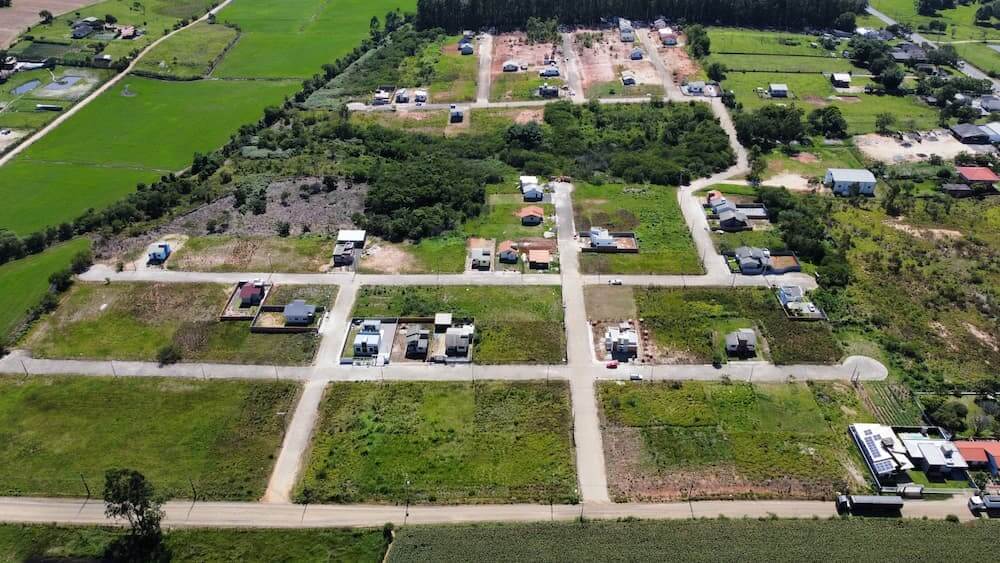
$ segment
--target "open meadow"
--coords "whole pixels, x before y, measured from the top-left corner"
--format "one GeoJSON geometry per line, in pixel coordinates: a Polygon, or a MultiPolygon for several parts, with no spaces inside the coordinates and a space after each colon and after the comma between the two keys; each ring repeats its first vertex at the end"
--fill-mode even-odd
{"type": "Polygon", "coordinates": [[[86,496],[82,478],[99,497],[106,469],[128,466],[144,473],[167,498],[190,498],[196,492],[199,500],[255,500],[263,494],[285,426],[283,414],[293,407],[299,386],[288,382],[205,381],[152,378],[30,377],[0,377],[0,416],[5,438],[0,448],[0,495],[86,496]]]}
{"type": "Polygon", "coordinates": [[[160,44],[144,56],[135,68],[136,73],[171,79],[193,80],[208,75],[230,46],[237,40],[239,33],[236,29],[224,25],[202,22],[181,31],[169,40],[160,44]]]}
{"type": "Polygon", "coordinates": [[[990,26],[975,25],[975,14],[980,5],[974,2],[964,3],[955,2],[956,8],[937,10],[937,17],[923,16],[917,14],[916,2],[910,0],[871,0],[871,6],[898,22],[907,24],[931,41],[942,41],[1000,39],[1000,31],[990,26]],[[943,34],[929,33],[919,27],[925,27],[931,22],[936,20],[946,24],[947,28],[943,34]]]}
{"type": "Polygon", "coordinates": [[[618,382],[599,385],[599,398],[605,430],[604,440],[611,497],[623,501],[658,501],[713,498],[831,498],[835,491],[867,487],[861,465],[853,461],[854,446],[843,429],[847,423],[873,419],[849,385],[843,383],[775,384],[713,384],[698,382],[660,382],[640,385],[618,382]]]}
{"type": "Polygon", "coordinates": [[[1000,52],[994,49],[998,44],[972,43],[957,43],[953,45],[961,59],[966,61],[982,71],[986,73],[1000,73],[1000,52]]]}
{"type": "Polygon", "coordinates": [[[439,312],[450,312],[457,318],[472,318],[476,327],[473,357],[474,362],[482,364],[536,363],[541,364],[563,363],[565,356],[565,337],[561,293],[560,288],[547,286],[425,286],[415,287],[385,286],[365,286],[360,289],[355,305],[353,317],[422,316],[431,316],[439,312]]]}
{"type": "Polygon", "coordinates": [[[336,383],[328,387],[305,476],[295,495],[300,501],[350,503],[367,502],[402,503],[570,502],[576,499],[571,414],[568,385],[564,382],[511,382],[479,381],[452,383],[336,383]]]}

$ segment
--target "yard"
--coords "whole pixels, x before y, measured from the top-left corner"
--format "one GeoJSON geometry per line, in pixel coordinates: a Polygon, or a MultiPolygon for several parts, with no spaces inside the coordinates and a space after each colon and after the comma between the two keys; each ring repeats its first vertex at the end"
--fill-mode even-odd
{"type": "Polygon", "coordinates": [[[432,103],[466,102],[475,100],[478,63],[478,55],[462,55],[457,48],[461,35],[443,36],[440,40],[430,43],[418,54],[406,59],[400,71],[400,86],[426,86],[432,103]],[[425,68],[431,68],[429,83],[425,83],[422,77],[426,72],[425,68]]]}
{"type": "Polygon", "coordinates": [[[720,358],[726,330],[733,330],[732,321],[745,319],[754,326],[734,328],[754,328],[766,342],[766,349],[775,364],[815,363],[830,364],[840,360],[842,353],[826,322],[798,322],[787,319],[772,291],[768,289],[735,288],[731,289],[683,289],[647,288],[635,290],[635,299],[639,317],[644,319],[644,328],[649,329],[659,360],[671,363],[707,363],[720,358]]]}
{"type": "Polygon", "coordinates": [[[680,209],[675,188],[651,185],[631,185],[613,184],[597,185],[577,183],[574,192],[575,225],[578,231],[588,230],[592,226],[605,227],[612,231],[634,231],[639,241],[639,254],[582,253],[580,257],[581,268],[584,273],[661,274],[699,274],[703,272],[701,262],[680,209]]]}
{"type": "Polygon", "coordinates": [[[106,468],[129,467],[142,471],[167,498],[190,498],[196,492],[199,500],[257,500],[263,493],[285,428],[285,414],[293,408],[299,386],[286,382],[207,381],[149,378],[35,377],[0,377],[0,422],[4,429],[4,454],[0,459],[0,494],[85,497],[84,481],[99,498],[106,468]]]}
{"type": "Polygon", "coordinates": [[[844,431],[845,424],[871,418],[851,387],[843,383],[775,384],[713,384],[700,382],[635,384],[617,382],[600,384],[599,393],[611,496],[618,501],[660,501],[715,498],[831,498],[835,491],[867,488],[861,469],[852,456],[853,446],[844,431]]]}
{"type": "Polygon", "coordinates": [[[948,41],[965,40],[1000,39],[1000,32],[993,28],[974,25],[975,13],[980,5],[971,2],[967,4],[956,3],[956,8],[939,10],[938,17],[921,16],[917,14],[915,3],[911,0],[871,0],[871,6],[898,22],[909,24],[917,32],[919,26],[925,26],[935,19],[947,24],[947,29],[943,35],[929,33],[919,29],[919,33],[931,41],[948,41]]]}
{"type": "Polygon", "coordinates": [[[572,440],[572,424],[568,385],[563,382],[508,382],[480,381],[453,383],[336,383],[327,390],[305,475],[295,494],[299,501],[345,503],[437,503],[448,504],[534,502],[572,502],[577,499],[572,440]]]}
{"type": "Polygon", "coordinates": [[[331,263],[334,242],[329,238],[322,236],[283,237],[235,237],[214,235],[189,238],[181,248],[174,253],[167,264],[170,269],[209,272],[324,272],[331,263]]]}
{"type": "Polygon", "coordinates": [[[359,265],[359,272],[366,273],[412,274],[417,273],[462,273],[467,253],[465,237],[455,235],[447,235],[422,240],[418,242],[393,243],[386,241],[371,241],[366,246],[366,254],[359,265]]]}
{"type": "Polygon", "coordinates": [[[558,77],[551,77],[545,78],[538,76],[537,72],[529,71],[509,72],[500,74],[494,77],[491,86],[490,101],[497,102],[529,100],[543,100],[538,94],[538,90],[544,83],[560,88],[564,83],[563,79],[558,77]]]}
{"type": "Polygon", "coordinates": [[[414,287],[383,286],[364,286],[359,291],[352,317],[431,316],[439,312],[451,312],[457,318],[473,318],[476,326],[473,357],[475,362],[481,364],[510,364],[525,363],[548,364],[562,363],[565,358],[565,340],[561,292],[558,287],[542,286],[431,286],[414,287]]]}
{"type": "MultiPolygon", "coordinates": [[[[180,352],[182,360],[245,364],[305,365],[311,362],[319,343],[319,337],[314,334],[252,334],[246,322],[220,322],[218,316],[233,287],[228,285],[197,284],[119,283],[108,285],[78,283],[70,291],[57,310],[38,323],[23,341],[35,357],[156,361],[160,350],[171,344],[180,352]]],[[[273,292],[267,303],[283,304],[302,293],[304,298],[313,292],[312,286],[284,286],[273,292]]],[[[316,305],[332,306],[336,286],[324,286],[323,298],[313,300],[316,305]]]]}
{"type": "Polygon", "coordinates": [[[224,25],[201,22],[178,33],[169,40],[162,43],[144,56],[136,66],[136,72],[172,79],[195,79],[208,75],[230,46],[238,40],[239,32],[235,29],[224,25]]]}
{"type": "Polygon", "coordinates": [[[812,35],[783,32],[776,32],[737,28],[721,28],[713,27],[708,30],[711,43],[711,49],[712,53],[737,54],[752,54],[775,55],[790,57],[832,58],[831,53],[820,46],[815,47],[811,46],[818,38],[812,35]]]}

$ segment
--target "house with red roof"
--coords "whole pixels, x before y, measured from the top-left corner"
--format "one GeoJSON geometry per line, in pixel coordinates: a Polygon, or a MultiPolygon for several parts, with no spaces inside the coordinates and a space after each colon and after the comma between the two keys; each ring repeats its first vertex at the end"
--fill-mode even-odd
{"type": "Polygon", "coordinates": [[[967,167],[957,167],[957,171],[963,182],[971,185],[976,184],[991,186],[1000,181],[1000,177],[989,168],[981,166],[969,166],[967,167]]]}
{"type": "Polygon", "coordinates": [[[954,444],[966,461],[971,469],[980,469],[989,471],[992,475],[996,476],[1000,475],[1000,441],[996,440],[965,440],[961,441],[955,441],[954,444]]]}

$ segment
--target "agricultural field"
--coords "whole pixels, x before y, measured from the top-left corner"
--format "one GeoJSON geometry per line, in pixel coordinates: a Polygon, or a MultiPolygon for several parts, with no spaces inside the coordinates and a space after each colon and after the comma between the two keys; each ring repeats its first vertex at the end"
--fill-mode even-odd
{"type": "Polygon", "coordinates": [[[931,41],[943,41],[1000,39],[1000,31],[993,28],[975,25],[975,13],[979,7],[978,3],[971,2],[964,5],[958,3],[954,9],[938,10],[938,17],[918,16],[915,2],[908,0],[871,0],[870,5],[898,22],[907,24],[931,41]],[[947,24],[947,28],[944,34],[934,34],[918,28],[925,27],[934,19],[947,24]]]}
{"type": "Polygon", "coordinates": [[[480,364],[510,364],[527,363],[546,364],[563,363],[566,351],[561,292],[559,287],[543,286],[517,287],[495,286],[434,286],[414,287],[364,286],[359,291],[352,317],[431,316],[439,312],[451,312],[457,318],[473,318],[476,326],[474,361],[480,364]]]}
{"type": "Polygon", "coordinates": [[[866,489],[861,466],[852,461],[853,446],[844,430],[846,424],[872,419],[850,386],[842,382],[770,384],[713,384],[700,382],[636,384],[604,383],[598,387],[611,496],[618,501],[656,501],[717,498],[831,498],[836,491],[866,489]]]}
{"type": "MultiPolygon", "coordinates": [[[[92,91],[112,76],[112,72],[105,69],[75,68],[59,66],[53,70],[41,69],[17,73],[0,87],[0,128],[37,129],[52,121],[59,116],[59,112],[39,110],[35,106],[41,104],[58,106],[65,109],[92,91]]],[[[4,140],[0,137],[0,153],[4,152],[4,140]]]]}
{"type": "Polygon", "coordinates": [[[73,256],[77,253],[89,248],[90,244],[89,240],[81,238],[51,247],[42,253],[0,265],[0,343],[4,343],[10,335],[23,320],[28,310],[36,305],[49,288],[48,278],[53,273],[68,267],[73,256]]]}
{"type": "Polygon", "coordinates": [[[481,381],[450,383],[338,383],[328,386],[305,475],[295,494],[300,501],[347,503],[443,503],[572,502],[576,500],[571,411],[567,383],[481,381]]]}
{"type": "MultiPolygon", "coordinates": [[[[848,123],[851,135],[875,132],[875,117],[881,113],[892,113],[902,122],[911,123],[915,129],[931,129],[937,127],[938,117],[937,110],[919,101],[913,96],[869,95],[861,93],[854,95],[838,95],[827,77],[820,74],[808,74],[730,71],[723,83],[724,87],[734,91],[737,99],[748,110],[753,110],[768,104],[796,104],[807,113],[813,109],[830,105],[839,107],[848,123]],[[755,89],[760,88],[766,89],[770,83],[788,84],[792,99],[769,99],[759,96],[755,89]]],[[[862,80],[858,78],[853,86],[863,87],[862,80]]]]}
{"type": "Polygon", "coordinates": [[[83,496],[87,493],[80,476],[99,497],[106,468],[131,467],[144,473],[167,498],[191,498],[193,481],[199,500],[255,500],[263,494],[285,427],[284,413],[292,410],[299,386],[289,382],[207,381],[152,378],[33,377],[0,377],[0,419],[5,430],[4,455],[0,460],[0,495],[83,496]]]}
{"type": "Polygon", "coordinates": [[[643,328],[650,330],[658,359],[671,363],[707,363],[724,358],[724,338],[726,333],[741,328],[754,328],[765,343],[764,354],[777,364],[817,363],[829,365],[840,360],[842,353],[826,322],[797,322],[788,319],[771,290],[742,288],[714,289],[685,289],[647,288],[635,290],[635,299],[639,317],[644,319],[643,328]]]}
{"type": "Polygon", "coordinates": [[[207,76],[232,44],[237,40],[239,33],[236,29],[224,25],[202,22],[181,31],[169,40],[160,44],[144,56],[135,67],[135,71],[139,74],[165,78],[191,80],[207,76]]]}
{"type": "Polygon", "coordinates": [[[635,231],[639,242],[639,254],[582,253],[580,257],[581,270],[586,273],[661,274],[699,274],[703,272],[701,262],[680,209],[675,188],[651,185],[631,185],[613,184],[597,185],[577,183],[573,194],[576,229],[580,231],[588,230],[592,226],[606,227],[611,231],[635,231]]]}
{"type": "MultiPolygon", "coordinates": [[[[160,350],[169,345],[178,350],[183,361],[206,361],[226,363],[303,365],[311,362],[319,343],[317,334],[262,334],[249,332],[249,323],[232,321],[222,322],[217,319],[233,287],[227,285],[195,284],[120,283],[109,285],[78,283],[71,290],[58,309],[35,326],[23,343],[35,357],[156,361],[160,350]]],[[[287,286],[276,289],[268,299],[268,303],[285,304],[294,296],[279,296],[278,290],[307,294],[313,292],[311,286],[287,286]]],[[[303,294],[317,305],[332,307],[336,286],[321,286],[325,293],[319,298],[303,294]]]]}
{"type": "Polygon", "coordinates": [[[957,43],[952,45],[956,50],[960,57],[977,68],[986,73],[1000,73],[1000,53],[988,44],[980,43],[957,43]]]}
{"type": "Polygon", "coordinates": [[[209,152],[220,146],[239,125],[259,119],[263,106],[277,103],[299,86],[295,83],[278,81],[202,81],[190,82],[162,81],[130,76],[112,88],[0,170],[0,196],[6,201],[0,213],[0,226],[24,234],[77,217],[89,208],[103,208],[133,191],[137,182],[149,182],[168,172],[180,170],[190,163],[192,152],[209,152]],[[36,186],[32,191],[21,189],[26,185],[36,186]]]}
{"type": "Polygon", "coordinates": [[[344,0],[333,3],[326,0],[287,0],[277,3],[252,0],[234,2],[219,13],[217,21],[237,24],[243,32],[239,41],[230,51],[216,69],[214,75],[221,78],[308,78],[320,71],[322,66],[332,62],[355,48],[368,35],[370,18],[377,16],[381,22],[387,12],[398,9],[404,12],[415,10],[414,0],[344,0]]]}
{"type": "Polygon", "coordinates": [[[840,49],[831,52],[818,45],[813,48],[812,43],[818,43],[818,36],[784,32],[776,32],[737,28],[719,28],[713,27],[708,29],[712,52],[722,54],[749,54],[772,55],[791,57],[805,57],[832,58],[840,49]]]}
{"type": "Polygon", "coordinates": [[[880,423],[891,426],[915,426],[925,424],[922,417],[923,409],[918,400],[906,386],[890,381],[873,381],[863,383],[861,396],[869,409],[880,423]]]}
{"type": "MultiPolygon", "coordinates": [[[[220,529],[174,528],[164,533],[164,550],[169,553],[169,560],[174,562],[215,563],[230,561],[342,561],[373,562],[382,560],[389,545],[381,529],[318,529],[312,530],[220,529]]],[[[71,526],[0,524],[0,561],[35,561],[58,557],[80,561],[102,560],[125,532],[118,528],[71,526]]]]}
{"type": "Polygon", "coordinates": [[[941,520],[891,519],[831,519],[827,520],[721,519],[711,520],[613,521],[586,520],[582,522],[443,526],[408,526],[398,531],[388,558],[388,562],[427,561],[490,560],[500,553],[514,562],[539,560],[539,554],[559,554],[550,558],[578,561],[662,560],[667,553],[672,560],[709,563],[748,561],[804,561],[814,559],[819,548],[825,561],[849,563],[861,560],[929,560],[946,553],[958,560],[977,559],[984,545],[991,545],[1000,529],[996,522],[984,521],[962,525],[941,520]]]}
{"type": "MultiPolygon", "coordinates": [[[[374,125],[416,133],[444,135],[449,124],[449,110],[423,110],[409,111],[400,109],[393,112],[351,112],[350,121],[357,124],[374,125]]],[[[470,119],[473,112],[469,112],[470,119]]]]}
{"type": "Polygon", "coordinates": [[[330,238],[322,236],[280,237],[253,237],[217,235],[188,238],[167,263],[168,269],[209,272],[289,272],[304,273],[324,271],[330,266],[334,243],[330,238]]]}

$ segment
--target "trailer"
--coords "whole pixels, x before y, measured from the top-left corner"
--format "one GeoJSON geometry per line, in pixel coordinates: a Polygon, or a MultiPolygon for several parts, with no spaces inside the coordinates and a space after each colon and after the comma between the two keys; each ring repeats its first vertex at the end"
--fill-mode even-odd
{"type": "Polygon", "coordinates": [[[838,495],[836,502],[838,512],[842,514],[862,515],[899,515],[903,506],[903,497],[896,495],[887,495],[883,496],[873,495],[838,495]]]}

